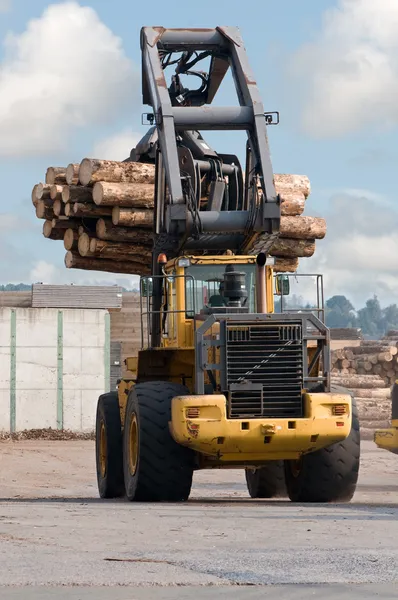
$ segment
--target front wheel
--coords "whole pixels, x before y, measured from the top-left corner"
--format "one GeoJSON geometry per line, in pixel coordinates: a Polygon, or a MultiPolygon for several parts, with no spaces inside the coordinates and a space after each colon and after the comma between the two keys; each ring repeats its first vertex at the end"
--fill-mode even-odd
{"type": "Polygon", "coordinates": [[[191,489],[194,466],[194,455],[193,451],[176,443],[169,432],[169,422],[171,418],[171,402],[173,397],[188,394],[189,390],[184,386],[167,382],[139,383],[131,389],[127,403],[123,439],[123,464],[126,493],[130,501],[183,501],[188,499],[191,489]]]}
{"type": "MultiPolygon", "coordinates": [[[[285,475],[288,494],[290,499],[295,502],[317,502],[321,503],[334,502],[349,502],[355,493],[359,470],[360,458],[360,431],[358,413],[355,400],[352,397],[352,424],[349,436],[343,441],[303,456],[299,461],[285,461],[285,475]]],[[[347,390],[338,389],[339,393],[348,393],[347,390]]]]}
{"type": "Polygon", "coordinates": [[[116,498],[124,495],[123,463],[122,452],[122,438],[120,412],[118,400],[118,396],[116,392],[110,392],[100,396],[97,404],[96,425],[96,461],[97,479],[99,494],[101,498],[116,498]]]}
{"type": "Polygon", "coordinates": [[[253,498],[268,498],[283,497],[287,495],[285,482],[284,463],[282,460],[276,460],[274,461],[269,461],[267,464],[260,468],[254,469],[245,469],[246,482],[249,494],[253,498]]]}

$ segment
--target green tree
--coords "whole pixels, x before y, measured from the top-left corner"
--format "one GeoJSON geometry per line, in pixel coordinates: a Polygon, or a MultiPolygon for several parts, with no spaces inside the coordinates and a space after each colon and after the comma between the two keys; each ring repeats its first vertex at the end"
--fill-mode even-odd
{"type": "Polygon", "coordinates": [[[328,327],[335,328],[357,327],[357,321],[354,308],[350,301],[343,295],[336,295],[326,300],[326,323],[328,327]]]}
{"type": "Polygon", "coordinates": [[[358,311],[358,324],[364,334],[375,336],[378,335],[383,335],[385,331],[385,319],[378,299],[376,295],[372,299],[367,300],[366,305],[358,311]]]}

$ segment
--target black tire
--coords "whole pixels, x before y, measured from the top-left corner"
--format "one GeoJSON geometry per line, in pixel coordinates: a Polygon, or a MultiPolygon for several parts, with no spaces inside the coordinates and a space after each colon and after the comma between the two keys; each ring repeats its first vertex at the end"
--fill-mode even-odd
{"type": "MultiPolygon", "coordinates": [[[[303,456],[296,469],[295,461],[285,461],[285,475],[288,494],[290,499],[295,502],[317,502],[321,503],[334,502],[349,502],[355,493],[359,470],[360,456],[360,431],[358,413],[355,400],[352,396],[352,420],[351,431],[348,437],[343,441],[309,454],[303,456]]],[[[346,389],[339,388],[332,388],[333,392],[349,393],[346,389]]]]}
{"type": "Polygon", "coordinates": [[[123,469],[122,438],[120,412],[117,392],[111,392],[100,396],[97,404],[96,425],[96,461],[97,479],[99,494],[101,498],[115,498],[124,496],[125,492],[124,486],[123,469]],[[101,461],[101,435],[105,437],[105,445],[103,458],[101,461]]]}
{"type": "Polygon", "coordinates": [[[274,460],[276,461],[271,461],[261,468],[254,469],[245,469],[246,482],[249,494],[253,498],[263,498],[286,497],[287,493],[285,481],[284,462],[283,460],[274,460]]]}
{"type": "Polygon", "coordinates": [[[171,418],[171,399],[176,396],[189,394],[189,390],[184,386],[167,382],[140,383],[133,387],[129,394],[126,411],[123,441],[123,461],[125,488],[128,499],[132,501],[171,501],[175,502],[188,500],[191,489],[195,455],[193,451],[176,443],[169,432],[169,422],[171,418]],[[137,447],[136,452],[132,452],[133,445],[131,439],[135,434],[137,439],[137,447]],[[135,430],[133,435],[131,429],[135,430]]]}

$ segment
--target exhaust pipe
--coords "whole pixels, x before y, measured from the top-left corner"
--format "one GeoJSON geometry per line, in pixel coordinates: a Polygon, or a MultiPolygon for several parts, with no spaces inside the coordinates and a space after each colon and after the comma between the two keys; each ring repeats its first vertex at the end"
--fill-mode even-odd
{"type": "Polygon", "coordinates": [[[266,253],[262,252],[257,255],[256,262],[256,291],[257,309],[257,313],[267,313],[267,304],[266,281],[266,262],[267,258],[266,253]]]}

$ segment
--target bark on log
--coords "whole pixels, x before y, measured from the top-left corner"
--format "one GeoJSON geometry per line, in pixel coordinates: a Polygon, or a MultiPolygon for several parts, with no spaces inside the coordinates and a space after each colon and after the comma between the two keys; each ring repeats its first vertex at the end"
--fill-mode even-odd
{"type": "Polygon", "coordinates": [[[313,255],[315,251],[315,240],[299,240],[279,237],[275,242],[270,249],[269,254],[276,257],[294,258],[299,257],[309,257],[313,255]]]}
{"type": "MultiPolygon", "coordinates": [[[[90,242],[89,249],[90,254],[107,259],[123,261],[126,260],[150,265],[151,257],[151,250],[147,247],[140,245],[104,241],[93,237],[90,242]]],[[[81,251],[80,244],[79,246],[79,253],[83,256],[87,255],[81,251]]]]}
{"type": "Polygon", "coordinates": [[[68,268],[80,269],[94,271],[98,271],[116,273],[122,273],[134,275],[150,275],[150,268],[148,266],[131,261],[126,263],[103,259],[89,258],[83,258],[78,254],[70,251],[66,253],[65,260],[65,266],[68,268]]]}
{"type": "Polygon", "coordinates": [[[277,258],[275,259],[274,270],[276,272],[294,272],[297,270],[299,262],[298,259],[277,258]]]}
{"type": "Polygon", "coordinates": [[[274,174],[274,180],[276,191],[277,193],[281,194],[284,192],[288,192],[292,191],[299,192],[303,193],[306,198],[309,196],[311,189],[310,182],[308,177],[302,175],[288,174],[274,174]]]}
{"type": "Polygon", "coordinates": [[[46,172],[46,176],[45,180],[47,184],[51,185],[58,184],[62,185],[66,183],[66,167],[49,167],[46,172]]]}
{"type": "Polygon", "coordinates": [[[286,216],[298,216],[302,214],[304,210],[305,206],[305,201],[306,199],[303,193],[294,191],[290,192],[287,191],[280,194],[281,202],[281,215],[286,216]]]}
{"type": "Polygon", "coordinates": [[[71,250],[72,251],[78,251],[78,243],[79,235],[77,231],[70,228],[66,230],[65,230],[63,239],[64,243],[64,247],[67,251],[71,250]]]}
{"type": "Polygon", "coordinates": [[[38,201],[35,208],[37,218],[42,219],[50,220],[54,218],[54,213],[52,207],[50,207],[46,206],[45,201],[41,200],[38,200],[38,201]]]}
{"type": "Polygon", "coordinates": [[[80,224],[79,220],[68,219],[67,217],[62,218],[64,219],[60,219],[54,218],[52,220],[52,224],[53,228],[57,228],[65,230],[69,228],[75,229],[77,230],[80,224]]]}
{"type": "Polygon", "coordinates": [[[57,184],[53,184],[50,188],[50,197],[53,201],[58,200],[62,201],[62,194],[63,186],[57,184]]]}
{"type": "Polygon", "coordinates": [[[351,365],[349,360],[345,359],[344,358],[341,362],[341,366],[342,368],[346,368],[346,369],[350,368],[351,365]]]}
{"type": "Polygon", "coordinates": [[[112,212],[112,221],[114,225],[119,225],[127,227],[136,227],[153,228],[154,215],[153,210],[149,210],[141,209],[143,210],[122,208],[115,206],[112,212]]]}
{"type": "Polygon", "coordinates": [[[354,355],[362,355],[378,353],[383,352],[390,352],[391,355],[396,355],[398,352],[398,348],[395,346],[391,346],[381,343],[373,342],[372,345],[363,345],[361,342],[361,345],[356,347],[346,347],[345,351],[349,350],[354,355]]]}
{"type": "Polygon", "coordinates": [[[47,184],[39,183],[36,188],[36,200],[46,200],[50,199],[50,195],[51,185],[47,184]]]}
{"type": "Polygon", "coordinates": [[[46,238],[50,237],[51,232],[53,228],[52,225],[52,220],[46,220],[43,225],[43,234],[46,238]]]}
{"type": "Polygon", "coordinates": [[[32,190],[31,196],[32,202],[32,203],[36,208],[36,205],[39,199],[37,196],[38,191],[40,184],[35,184],[32,190]]]}
{"type": "Polygon", "coordinates": [[[63,186],[62,195],[62,199],[64,203],[73,203],[77,202],[82,203],[92,203],[92,188],[85,187],[76,185],[69,185],[63,186]]]}
{"type": "Polygon", "coordinates": [[[71,163],[67,166],[66,173],[66,184],[69,185],[75,185],[78,183],[79,179],[79,170],[80,164],[78,163],[71,163]]]}
{"type": "Polygon", "coordinates": [[[112,217],[112,207],[102,206],[97,206],[94,204],[90,204],[74,203],[73,205],[69,204],[70,210],[72,215],[77,218],[83,218],[87,217],[89,218],[108,217],[112,217]]]}
{"type": "Polygon", "coordinates": [[[113,161],[92,159],[85,158],[80,164],[79,173],[79,180],[82,185],[92,185],[97,182],[102,181],[117,183],[139,183],[154,184],[155,166],[142,163],[127,162],[125,163],[113,161]]]}
{"type": "Polygon", "coordinates": [[[281,217],[280,228],[280,235],[285,237],[299,239],[323,239],[326,234],[326,223],[325,219],[317,217],[302,216],[296,217],[287,216],[281,217]]]}
{"type": "Polygon", "coordinates": [[[101,240],[116,242],[133,242],[152,246],[153,237],[152,232],[144,229],[134,229],[123,227],[119,227],[113,226],[111,220],[99,219],[96,226],[96,231],[97,237],[101,240]]]}
{"type": "Polygon", "coordinates": [[[143,183],[136,183],[132,184],[126,183],[118,183],[96,182],[93,188],[93,199],[96,205],[101,205],[127,207],[140,208],[154,208],[154,185],[143,183]]]}
{"type": "Polygon", "coordinates": [[[365,389],[361,389],[351,388],[353,392],[355,397],[371,399],[375,400],[380,399],[387,399],[391,397],[391,393],[389,388],[385,388],[365,389]]]}

